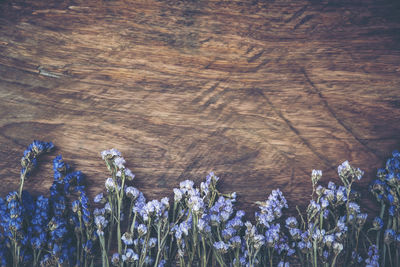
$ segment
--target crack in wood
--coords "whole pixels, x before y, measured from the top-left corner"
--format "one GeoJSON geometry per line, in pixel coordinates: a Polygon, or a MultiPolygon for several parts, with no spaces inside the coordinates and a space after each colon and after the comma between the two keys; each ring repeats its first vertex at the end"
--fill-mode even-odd
{"type": "Polygon", "coordinates": [[[322,94],[322,93],[318,87],[311,81],[305,69],[306,68],[301,68],[301,70],[308,84],[313,88],[315,92],[318,96],[329,113],[337,122],[339,124],[359,143],[364,147],[378,159],[379,159],[379,155],[364,142],[358,137],[355,134],[351,129],[351,128],[346,125],[337,115],[330,106],[329,104],[322,94]]]}

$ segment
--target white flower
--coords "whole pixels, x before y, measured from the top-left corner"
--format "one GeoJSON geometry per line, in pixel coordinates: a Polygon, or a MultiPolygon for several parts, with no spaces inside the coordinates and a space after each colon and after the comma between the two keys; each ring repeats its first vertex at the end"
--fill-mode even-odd
{"type": "Polygon", "coordinates": [[[113,191],[115,188],[116,187],[115,184],[114,180],[111,178],[107,178],[106,183],[105,181],[105,186],[108,191],[113,191]]]}
{"type": "Polygon", "coordinates": [[[194,182],[190,180],[186,180],[181,182],[180,183],[180,188],[183,189],[189,190],[193,188],[194,184],[194,182]]]}
{"type": "Polygon", "coordinates": [[[130,181],[132,181],[135,177],[135,176],[129,168],[125,168],[125,177],[130,181]]]}
{"type": "Polygon", "coordinates": [[[146,234],[147,232],[147,228],[144,224],[140,224],[137,229],[139,236],[142,236],[146,234]]]}
{"type": "Polygon", "coordinates": [[[312,173],[311,178],[314,185],[318,183],[317,182],[321,179],[322,175],[322,171],[320,170],[312,170],[312,173]]]}
{"type": "Polygon", "coordinates": [[[106,150],[105,150],[101,152],[101,157],[102,155],[103,160],[108,157],[113,158],[111,157],[117,156],[121,156],[121,153],[117,150],[113,148],[114,149],[106,150]]]}
{"type": "Polygon", "coordinates": [[[118,253],[114,253],[112,257],[111,262],[114,264],[112,265],[117,265],[119,263],[120,257],[118,253]]]}
{"type": "Polygon", "coordinates": [[[336,254],[339,254],[343,249],[343,245],[341,243],[335,242],[333,244],[333,249],[336,254]]]}
{"type": "Polygon", "coordinates": [[[183,196],[183,192],[179,189],[175,188],[173,189],[174,193],[174,200],[175,202],[179,202],[182,198],[183,196]]]}
{"type": "Polygon", "coordinates": [[[129,262],[133,262],[139,260],[139,258],[138,254],[137,254],[131,249],[127,249],[124,255],[122,255],[122,259],[125,263],[126,261],[129,262]]]}
{"type": "Polygon", "coordinates": [[[98,229],[103,229],[107,226],[108,222],[105,218],[104,216],[96,216],[95,219],[95,223],[98,229]]]}
{"type": "Polygon", "coordinates": [[[123,169],[125,168],[125,164],[126,162],[123,157],[116,157],[114,160],[114,162],[115,166],[119,169],[123,169]]]}
{"type": "Polygon", "coordinates": [[[109,202],[107,202],[104,207],[105,211],[106,211],[111,213],[112,211],[111,206],[109,202]]]}
{"type": "Polygon", "coordinates": [[[161,202],[162,205],[164,205],[164,207],[168,209],[169,207],[169,198],[167,197],[163,197],[165,198],[162,198],[160,202],[161,202]]]}

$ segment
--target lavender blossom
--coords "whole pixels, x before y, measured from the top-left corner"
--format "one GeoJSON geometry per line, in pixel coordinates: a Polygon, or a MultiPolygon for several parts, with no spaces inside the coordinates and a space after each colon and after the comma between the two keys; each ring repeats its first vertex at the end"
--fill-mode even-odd
{"type": "Polygon", "coordinates": [[[139,196],[139,192],[140,193],[138,189],[134,187],[130,186],[129,186],[125,188],[125,193],[127,196],[128,197],[132,199],[132,200],[136,200],[139,196]]]}
{"type": "Polygon", "coordinates": [[[131,249],[127,249],[124,255],[122,255],[122,258],[123,262],[129,262],[131,263],[139,260],[139,258],[138,254],[137,254],[131,249]]]}
{"type": "Polygon", "coordinates": [[[229,245],[222,241],[218,241],[220,242],[214,242],[213,246],[219,253],[223,254],[227,253],[229,249],[229,245]]]}
{"type": "Polygon", "coordinates": [[[133,243],[133,234],[129,232],[125,232],[121,238],[121,239],[124,243],[126,245],[132,245],[133,243]]]}
{"type": "Polygon", "coordinates": [[[369,258],[365,259],[366,267],[379,267],[379,251],[376,245],[371,245],[368,250],[368,257],[369,258]]]}
{"type": "Polygon", "coordinates": [[[104,196],[102,192],[98,194],[97,194],[94,199],[95,204],[96,203],[99,203],[103,201],[104,200],[104,196]]]}

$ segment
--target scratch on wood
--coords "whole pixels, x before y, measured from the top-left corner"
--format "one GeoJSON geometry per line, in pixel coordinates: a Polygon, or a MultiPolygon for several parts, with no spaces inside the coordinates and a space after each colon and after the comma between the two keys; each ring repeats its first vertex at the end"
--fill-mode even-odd
{"type": "Polygon", "coordinates": [[[310,14],[308,15],[307,15],[302,19],[301,20],[299,23],[295,25],[293,29],[296,30],[296,29],[310,20],[314,17],[314,15],[310,14]]]}
{"type": "Polygon", "coordinates": [[[308,6],[306,4],[305,6],[301,8],[293,14],[290,18],[285,21],[285,23],[287,23],[300,16],[304,13],[308,6]]]}
{"type": "Polygon", "coordinates": [[[39,66],[38,69],[39,75],[41,75],[53,78],[57,78],[57,79],[61,77],[61,75],[51,72],[47,71],[41,66],[39,66]]]}

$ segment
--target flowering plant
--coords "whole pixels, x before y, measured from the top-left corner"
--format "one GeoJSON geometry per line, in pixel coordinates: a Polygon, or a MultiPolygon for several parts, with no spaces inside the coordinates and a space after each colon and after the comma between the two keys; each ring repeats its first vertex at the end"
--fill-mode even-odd
{"type": "Polygon", "coordinates": [[[329,182],[326,187],[319,184],[323,171],[313,170],[311,174],[312,192],[310,204],[303,213],[297,206],[298,216],[286,216],[287,202],[280,189],[272,190],[266,200],[257,202],[259,209],[255,214],[255,222],[248,221],[244,211],[235,209],[236,193],[222,193],[218,188],[219,178],[212,171],[198,187],[190,180],[183,181],[175,189],[173,202],[165,197],[160,200],[147,201],[143,193],[133,186],[134,175],[117,149],[103,151],[101,155],[109,172],[110,177],[106,179],[104,190],[95,196],[91,208],[83,174],[79,171],[75,171],[63,160],[61,154],[53,159],[54,180],[48,197],[31,195],[23,189],[24,182],[36,167],[39,156],[52,150],[53,144],[35,140],[24,153],[21,162],[20,190],[9,193],[4,199],[0,197],[0,266],[7,266],[138,266],[275,266],[286,267],[291,264],[305,266],[355,266],[361,264],[368,266],[399,266],[400,223],[399,218],[400,176],[400,153],[395,151],[384,169],[378,170],[378,177],[371,185],[370,190],[381,205],[381,212],[371,223],[367,221],[367,214],[361,211],[360,196],[351,186],[364,176],[361,170],[353,167],[346,161],[337,168],[342,185],[329,182]]]}

